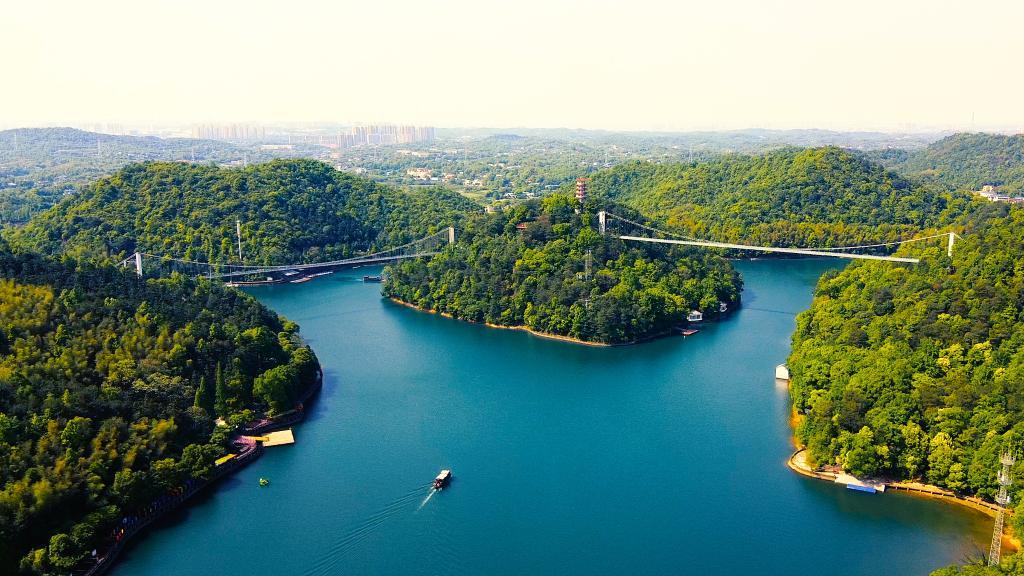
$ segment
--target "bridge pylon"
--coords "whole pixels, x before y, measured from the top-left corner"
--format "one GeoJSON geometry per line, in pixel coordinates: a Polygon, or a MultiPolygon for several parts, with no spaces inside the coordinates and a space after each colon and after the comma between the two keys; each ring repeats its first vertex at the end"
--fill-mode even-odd
{"type": "Polygon", "coordinates": [[[120,262],[120,266],[125,269],[131,262],[136,270],[137,275],[141,278],[143,275],[142,258],[142,254],[139,252],[137,252],[120,262]]]}
{"type": "Polygon", "coordinates": [[[599,231],[602,236],[606,234],[606,220],[607,212],[602,210],[602,211],[598,212],[599,231]]]}
{"type": "Polygon", "coordinates": [[[455,242],[455,230],[454,226],[449,226],[448,229],[448,243],[450,244],[454,244],[455,242]]]}

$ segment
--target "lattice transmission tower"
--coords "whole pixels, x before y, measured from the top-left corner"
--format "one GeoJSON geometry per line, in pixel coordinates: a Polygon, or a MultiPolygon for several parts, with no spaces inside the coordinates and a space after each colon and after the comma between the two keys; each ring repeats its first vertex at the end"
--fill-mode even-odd
{"type": "Polygon", "coordinates": [[[999,506],[994,525],[988,560],[988,564],[992,566],[998,566],[1001,558],[1001,548],[1005,509],[1010,501],[1007,488],[1012,484],[1010,469],[1015,462],[1013,454],[1008,452],[1001,456],[1000,461],[1002,467],[998,474],[998,482],[1000,486],[996,501],[999,506]]]}

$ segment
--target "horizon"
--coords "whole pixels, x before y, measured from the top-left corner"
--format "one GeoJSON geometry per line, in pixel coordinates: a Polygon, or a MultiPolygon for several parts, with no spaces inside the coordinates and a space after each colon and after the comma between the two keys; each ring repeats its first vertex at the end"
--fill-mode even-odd
{"type": "Polygon", "coordinates": [[[895,4],[872,0],[853,9],[803,0],[764,2],[737,0],[727,5],[686,5],[648,0],[622,8],[614,2],[528,0],[511,8],[454,0],[428,6],[406,0],[392,0],[372,5],[340,6],[301,0],[284,12],[272,2],[154,2],[143,7],[121,0],[110,0],[99,7],[69,2],[15,5],[8,9],[14,28],[0,39],[4,53],[15,54],[4,76],[9,87],[0,110],[0,126],[7,128],[55,124],[168,124],[332,122],[350,124],[356,119],[388,118],[390,123],[457,128],[504,127],[632,132],[716,132],[754,129],[902,133],[957,131],[1024,132],[1024,110],[1016,102],[1024,81],[1011,71],[1024,43],[1014,26],[1024,19],[1024,4],[1002,0],[984,0],[969,7],[916,0],[895,4]]]}
{"type": "MultiPolygon", "coordinates": [[[[1015,135],[1024,134],[1024,128],[943,129],[938,127],[918,127],[911,129],[836,129],[816,127],[782,128],[769,128],[760,126],[714,129],[634,129],[576,128],[563,126],[452,126],[429,125],[429,127],[452,132],[464,131],[469,132],[477,131],[518,135],[516,131],[571,132],[616,135],[649,135],[663,137],[714,134],[766,132],[778,134],[808,132],[830,133],[839,135],[872,134],[891,136],[937,136],[941,138],[956,134],[982,134],[1015,135]]],[[[386,121],[345,123],[334,121],[261,122],[257,121],[223,121],[225,122],[141,123],[97,122],[65,123],[45,123],[26,125],[0,125],[0,131],[47,129],[71,129],[113,136],[127,136],[223,140],[219,138],[206,138],[183,135],[169,135],[168,132],[183,131],[202,126],[216,126],[221,127],[234,125],[287,130],[344,128],[375,125],[399,126],[403,123],[386,121]]]]}

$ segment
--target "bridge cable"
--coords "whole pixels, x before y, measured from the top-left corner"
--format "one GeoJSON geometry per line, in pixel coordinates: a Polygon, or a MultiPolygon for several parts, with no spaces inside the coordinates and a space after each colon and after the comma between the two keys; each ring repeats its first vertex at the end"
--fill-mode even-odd
{"type": "MultiPolygon", "coordinates": [[[[839,251],[899,245],[916,242],[948,236],[950,232],[945,232],[924,237],[908,239],[890,242],[865,245],[827,248],[800,247],[797,249],[815,251],[839,251]]],[[[651,227],[608,212],[606,212],[606,217],[610,217],[656,233],[668,236],[672,236],[689,241],[700,242],[719,242],[687,236],[680,234],[651,227]]],[[[957,238],[962,239],[958,234],[953,233],[957,238]]]]}

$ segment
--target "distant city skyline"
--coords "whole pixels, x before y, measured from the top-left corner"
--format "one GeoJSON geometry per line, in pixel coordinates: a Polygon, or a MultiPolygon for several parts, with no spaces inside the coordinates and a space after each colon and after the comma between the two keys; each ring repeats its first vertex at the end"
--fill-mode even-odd
{"type": "Polygon", "coordinates": [[[1018,71],[1024,40],[1017,28],[1024,19],[1024,2],[981,0],[971,3],[869,0],[853,5],[803,0],[735,0],[728,2],[533,0],[498,4],[453,0],[430,3],[391,0],[353,4],[297,0],[293,3],[183,0],[139,3],[116,0],[85,3],[56,1],[8,5],[4,15],[12,25],[0,38],[0,48],[6,56],[0,105],[0,127],[102,124],[183,126],[224,123],[276,124],[294,122],[381,123],[452,128],[564,128],[621,131],[672,131],[817,128],[844,131],[926,132],[956,130],[1024,131],[1023,78],[1018,71]]]}

